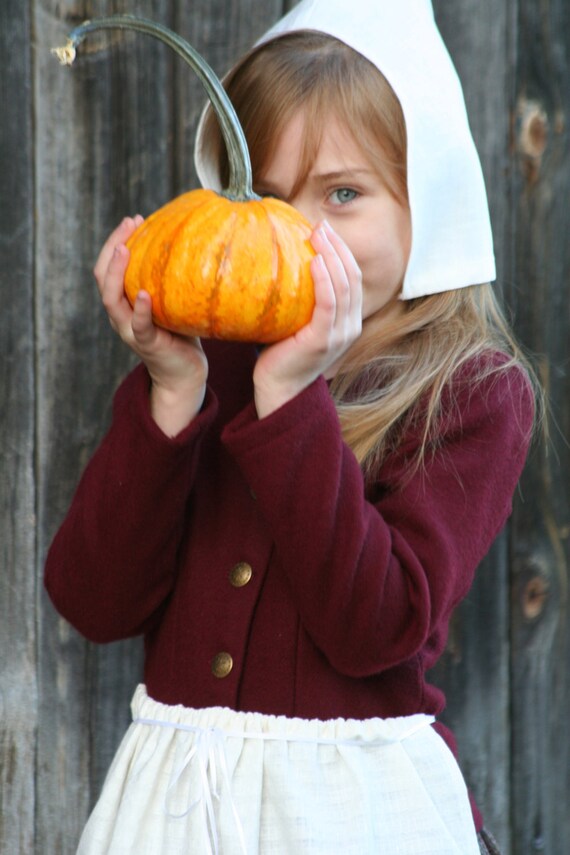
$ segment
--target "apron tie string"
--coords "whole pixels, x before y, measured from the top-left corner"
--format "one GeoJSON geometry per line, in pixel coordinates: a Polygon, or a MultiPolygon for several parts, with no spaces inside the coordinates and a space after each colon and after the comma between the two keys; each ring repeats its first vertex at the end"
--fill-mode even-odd
{"type": "MultiPolygon", "coordinates": [[[[182,728],[195,732],[197,739],[176,769],[172,772],[165,798],[164,811],[172,819],[182,819],[200,805],[206,828],[209,844],[207,855],[219,855],[219,842],[214,809],[214,799],[220,802],[220,794],[218,786],[218,768],[221,773],[221,778],[230,803],[243,855],[248,855],[243,828],[231,790],[231,782],[227,764],[224,732],[217,728],[182,728]],[[195,759],[198,765],[200,782],[197,798],[188,805],[187,809],[179,814],[169,808],[169,801],[184,773],[195,759]]],[[[138,719],[135,723],[165,726],[169,723],[138,719]]]]}
{"type": "Polygon", "coordinates": [[[244,831],[233,796],[226,754],[226,739],[231,738],[251,739],[266,741],[293,741],[297,743],[332,745],[340,747],[350,746],[362,748],[377,747],[391,743],[401,742],[435,721],[434,716],[418,715],[409,728],[391,740],[386,738],[373,740],[290,736],[286,734],[251,732],[244,731],[227,733],[219,728],[203,728],[173,722],[138,717],[132,723],[154,727],[169,728],[195,734],[196,740],[177,767],[172,772],[165,796],[164,811],[172,819],[181,819],[188,815],[199,805],[203,816],[208,838],[208,852],[204,855],[219,855],[219,838],[215,817],[214,799],[219,802],[218,769],[221,774],[221,780],[231,808],[240,844],[242,855],[248,855],[244,831]],[[177,813],[170,809],[169,802],[185,772],[194,761],[198,763],[199,777],[199,789],[196,797],[183,812],[177,813]]]}

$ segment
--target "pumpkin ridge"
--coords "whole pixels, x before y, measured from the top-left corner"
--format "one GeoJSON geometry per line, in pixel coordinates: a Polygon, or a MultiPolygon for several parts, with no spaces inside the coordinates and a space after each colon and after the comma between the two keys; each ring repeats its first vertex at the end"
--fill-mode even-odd
{"type": "MultiPolygon", "coordinates": [[[[169,235],[167,249],[164,255],[164,261],[162,265],[161,274],[162,280],[166,276],[168,267],[177,237],[184,228],[186,224],[187,217],[184,217],[173,230],[169,235]]],[[[166,292],[164,287],[161,287],[158,292],[160,308],[166,323],[171,323],[171,321],[165,300],[165,296],[166,292]]]]}
{"type": "Polygon", "coordinates": [[[309,322],[310,314],[303,313],[303,305],[306,301],[300,290],[294,265],[298,262],[297,253],[293,252],[289,258],[287,251],[298,227],[298,222],[291,216],[293,209],[277,200],[271,199],[270,206],[266,208],[268,218],[271,223],[275,239],[278,254],[281,286],[278,290],[277,299],[274,308],[274,316],[272,327],[278,327],[287,337],[293,334],[302,326],[309,322]],[[284,208],[286,217],[281,216],[284,208]],[[303,322],[298,323],[301,317],[303,322]],[[279,202],[279,207],[274,204],[279,202]],[[280,315],[279,309],[283,310],[280,315]]]}
{"type": "Polygon", "coordinates": [[[130,246],[132,256],[140,255],[138,290],[147,290],[151,295],[156,314],[155,321],[165,327],[168,323],[168,316],[165,310],[163,297],[164,293],[163,282],[164,271],[168,262],[172,245],[171,234],[175,232],[176,228],[184,222],[186,205],[184,197],[180,197],[152,214],[141,226],[141,238],[149,236],[145,244],[137,248],[136,232],[131,239],[130,246]],[[154,220],[157,225],[149,230],[148,225],[150,220],[154,220]]]}
{"type": "Polygon", "coordinates": [[[217,316],[220,301],[219,297],[225,272],[224,267],[224,263],[230,259],[232,250],[232,240],[235,229],[238,223],[238,215],[236,210],[232,210],[230,215],[224,225],[228,227],[223,237],[220,233],[218,236],[221,240],[221,244],[215,255],[216,261],[216,273],[209,304],[209,326],[214,337],[218,337],[220,333],[219,326],[219,319],[217,316]]]}
{"type": "MultiPolygon", "coordinates": [[[[133,305],[139,291],[146,290],[152,297],[154,322],[159,326],[168,326],[168,319],[162,298],[163,289],[162,278],[166,260],[163,247],[164,236],[187,216],[186,212],[190,207],[190,193],[186,193],[149,215],[127,241],[127,246],[131,254],[129,265],[125,274],[125,289],[129,302],[133,305]]],[[[198,207],[206,203],[207,199],[199,202],[198,207]]],[[[195,196],[192,201],[196,201],[195,196]]]]}
{"type": "MultiPolygon", "coordinates": [[[[211,204],[211,198],[208,196],[199,201],[197,205],[190,204],[190,199],[191,193],[184,194],[189,200],[188,210],[184,212],[180,220],[173,228],[168,238],[168,245],[169,247],[167,255],[162,266],[161,277],[164,280],[168,275],[168,269],[171,257],[177,241],[181,235],[188,227],[189,221],[195,218],[199,211],[211,204]]],[[[173,324],[171,312],[166,303],[166,289],[162,286],[159,290],[159,302],[163,317],[167,324],[173,324]]],[[[178,200],[174,200],[173,205],[178,200]]],[[[191,282],[189,286],[191,291],[191,282]]]]}
{"type": "MultiPolygon", "coordinates": [[[[260,335],[259,339],[262,343],[266,335],[270,333],[275,324],[275,320],[282,300],[282,288],[274,286],[270,290],[267,300],[260,314],[259,323],[260,335]]],[[[282,283],[282,275],[285,268],[284,258],[279,241],[278,232],[270,211],[261,203],[260,203],[270,228],[274,261],[272,265],[272,283],[282,283]]]]}

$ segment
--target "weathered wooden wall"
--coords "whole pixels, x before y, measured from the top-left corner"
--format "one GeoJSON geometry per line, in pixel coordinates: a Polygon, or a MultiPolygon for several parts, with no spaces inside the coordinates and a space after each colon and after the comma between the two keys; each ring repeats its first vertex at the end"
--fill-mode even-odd
{"type": "MultiPolygon", "coordinates": [[[[75,851],[77,837],[128,719],[130,694],[140,675],[141,653],[138,641],[99,648],[86,643],[57,617],[43,593],[41,578],[46,548],[66,509],[77,478],[108,423],[111,393],[131,361],[108,327],[92,281],[91,268],[103,239],[124,213],[149,212],[195,182],[191,157],[193,135],[203,96],[200,85],[164,46],[143,37],[107,34],[87,42],[73,71],[62,70],[49,52],[76,22],[102,14],[133,11],[164,22],[187,36],[220,72],[294,0],[91,0],[1,0],[0,15],[0,553],[0,854],[66,855],[75,851]]],[[[570,739],[566,720],[570,706],[568,581],[570,392],[569,361],[570,242],[568,237],[570,82],[570,6],[566,0],[435,0],[436,14],[461,74],[490,192],[501,288],[523,342],[534,352],[549,390],[552,410],[550,444],[536,448],[524,473],[512,520],[481,568],[475,587],[453,622],[448,651],[435,673],[450,697],[446,716],[458,735],[464,770],[505,853],[566,855],[570,849],[570,739]]]]}

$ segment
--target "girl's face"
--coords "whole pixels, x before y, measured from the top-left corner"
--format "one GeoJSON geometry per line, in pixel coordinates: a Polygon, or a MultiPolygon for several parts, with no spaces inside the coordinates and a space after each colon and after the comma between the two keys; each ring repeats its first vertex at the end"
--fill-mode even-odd
{"type": "Polygon", "coordinates": [[[291,199],[291,193],[296,182],[298,166],[302,158],[305,117],[301,111],[286,125],[272,158],[262,176],[256,176],[254,189],[260,196],[272,195],[287,201],[300,211],[314,227],[325,218],[353,252],[363,276],[363,319],[381,311],[383,315],[395,315],[403,311],[403,304],[397,297],[402,285],[411,245],[411,222],[409,209],[394,198],[350,133],[335,119],[324,130],[313,164],[306,179],[291,199]]]}

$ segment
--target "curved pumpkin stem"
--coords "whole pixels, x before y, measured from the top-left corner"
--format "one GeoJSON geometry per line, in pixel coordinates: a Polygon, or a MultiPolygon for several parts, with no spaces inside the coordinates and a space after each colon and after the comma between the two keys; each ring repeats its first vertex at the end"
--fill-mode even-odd
{"type": "Polygon", "coordinates": [[[117,15],[86,21],[69,33],[67,45],[52,50],[63,65],[71,65],[75,58],[77,46],[91,33],[97,30],[117,28],[142,32],[164,42],[183,58],[198,76],[202,83],[218,119],[228,154],[229,166],[229,187],[221,194],[235,201],[246,201],[258,198],[253,192],[251,164],[245,136],[233,106],[218,77],[203,57],[183,38],[160,23],[130,15],[117,15]]]}

